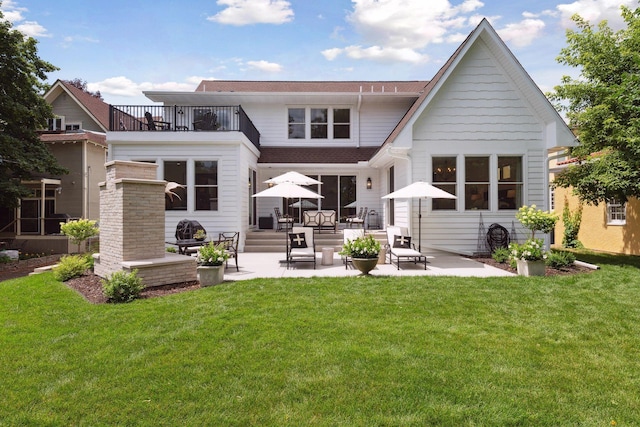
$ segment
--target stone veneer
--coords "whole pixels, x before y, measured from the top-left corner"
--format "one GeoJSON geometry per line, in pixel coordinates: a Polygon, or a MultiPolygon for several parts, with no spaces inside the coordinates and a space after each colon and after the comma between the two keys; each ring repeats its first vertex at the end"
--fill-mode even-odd
{"type": "Polygon", "coordinates": [[[123,161],[107,162],[106,182],[100,183],[100,253],[95,256],[94,272],[103,278],[119,270],[130,271],[137,269],[146,286],[157,286],[196,280],[196,263],[193,257],[167,253],[164,245],[165,209],[165,181],[155,179],[157,164],[123,161]]]}

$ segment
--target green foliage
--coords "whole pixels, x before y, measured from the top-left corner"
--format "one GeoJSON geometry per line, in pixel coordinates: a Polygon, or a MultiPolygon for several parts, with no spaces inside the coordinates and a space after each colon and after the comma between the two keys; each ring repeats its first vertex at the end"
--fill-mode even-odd
{"type": "Polygon", "coordinates": [[[575,255],[573,253],[564,251],[551,251],[548,256],[545,262],[548,266],[559,269],[568,267],[573,264],[576,259],[575,255]]]}
{"type": "Polygon", "coordinates": [[[534,203],[530,206],[522,206],[516,214],[516,218],[521,222],[523,226],[531,231],[531,239],[535,238],[535,232],[540,231],[543,233],[549,233],[554,227],[558,219],[557,215],[555,213],[538,209],[534,203]]]}
{"type": "Polygon", "coordinates": [[[522,244],[512,243],[509,245],[510,257],[516,260],[524,260],[533,261],[546,259],[547,254],[544,248],[544,243],[543,239],[535,238],[530,238],[522,244]]]}
{"type": "Polygon", "coordinates": [[[503,263],[507,262],[510,257],[510,252],[508,248],[497,248],[492,252],[492,257],[496,262],[503,263]]]}
{"type": "Polygon", "coordinates": [[[57,266],[53,268],[53,273],[55,278],[60,281],[66,281],[76,277],[82,276],[91,266],[88,261],[86,256],[82,255],[68,255],[61,258],[57,266]]]}
{"type": "Polygon", "coordinates": [[[353,258],[377,258],[381,249],[380,243],[376,240],[372,234],[369,234],[363,237],[359,237],[353,240],[348,240],[343,245],[343,247],[339,254],[349,256],[353,258]]]}
{"type": "Polygon", "coordinates": [[[172,246],[168,246],[170,247],[166,247],[166,252],[171,253],[177,253],[177,248],[172,246]]]}
{"type": "Polygon", "coordinates": [[[74,243],[78,245],[78,251],[80,251],[80,245],[86,240],[99,234],[99,229],[95,220],[81,219],[59,223],[62,234],[69,236],[70,240],[74,243]]]}
{"type": "Polygon", "coordinates": [[[197,259],[197,264],[205,266],[220,266],[229,258],[229,254],[226,250],[224,243],[221,243],[217,245],[213,242],[209,242],[209,243],[199,248],[197,259]]]}
{"type": "Polygon", "coordinates": [[[53,65],[39,58],[37,52],[37,42],[34,38],[26,37],[20,32],[13,29],[11,23],[4,19],[4,15],[0,12],[0,113],[0,206],[11,208],[17,206],[19,198],[28,196],[32,192],[20,182],[43,174],[60,175],[68,171],[58,165],[55,158],[40,139],[36,130],[45,127],[47,118],[53,117],[50,107],[40,93],[46,86],[47,73],[57,70],[53,65]]]}
{"type": "Polygon", "coordinates": [[[0,264],[3,264],[11,262],[11,258],[6,254],[4,253],[0,253],[0,264]]]}
{"type": "Polygon", "coordinates": [[[564,229],[562,245],[566,248],[580,248],[584,245],[578,240],[578,236],[581,223],[583,207],[581,203],[574,213],[570,211],[568,200],[565,197],[565,201],[562,216],[562,220],[564,225],[564,229]]]}
{"type": "Polygon", "coordinates": [[[132,301],[138,298],[144,287],[142,279],[137,276],[137,270],[132,271],[134,272],[129,273],[122,271],[116,271],[102,281],[103,291],[110,302],[119,303],[124,303],[132,301]]]}
{"type": "Polygon", "coordinates": [[[581,144],[570,151],[580,162],[557,175],[553,185],[572,188],[581,200],[591,204],[614,200],[625,202],[628,197],[640,197],[640,85],[640,9],[633,10],[622,6],[622,15],[627,27],[614,33],[604,20],[596,28],[579,16],[572,17],[578,30],[567,30],[567,46],[561,50],[558,62],[580,69],[580,76],[575,79],[565,76],[550,97],[559,110],[565,111],[570,121],[570,128],[575,129],[581,144]]]}

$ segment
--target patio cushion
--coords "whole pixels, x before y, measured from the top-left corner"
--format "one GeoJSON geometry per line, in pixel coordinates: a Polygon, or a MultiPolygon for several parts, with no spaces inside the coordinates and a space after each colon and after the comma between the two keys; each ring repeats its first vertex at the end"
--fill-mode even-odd
{"type": "Polygon", "coordinates": [[[411,237],[409,236],[404,236],[394,235],[393,248],[404,248],[408,249],[412,246],[410,246],[411,242],[411,237]]]}
{"type": "Polygon", "coordinates": [[[305,237],[305,233],[290,233],[289,236],[291,244],[291,248],[294,249],[307,248],[307,245],[305,237]]]}

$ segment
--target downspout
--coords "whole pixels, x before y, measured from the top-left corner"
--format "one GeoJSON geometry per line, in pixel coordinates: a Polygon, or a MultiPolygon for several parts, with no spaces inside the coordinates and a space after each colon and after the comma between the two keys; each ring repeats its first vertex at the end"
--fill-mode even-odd
{"type": "Polygon", "coordinates": [[[362,86],[360,86],[360,92],[358,95],[357,108],[358,128],[358,135],[356,148],[360,148],[361,144],[360,142],[361,136],[361,118],[360,113],[362,102],[362,86]]]}
{"type": "Polygon", "coordinates": [[[89,200],[88,202],[89,194],[89,175],[90,167],[88,166],[87,153],[87,145],[86,140],[83,144],[83,169],[85,170],[84,174],[83,185],[83,197],[84,201],[83,206],[82,218],[89,218],[88,213],[89,215],[89,200]]]}
{"type": "MultiPolygon", "coordinates": [[[[394,149],[394,147],[388,147],[385,152],[392,158],[406,161],[407,166],[406,167],[408,174],[410,182],[412,181],[412,164],[410,155],[408,154],[406,150],[402,150],[394,149]]],[[[389,220],[388,213],[385,208],[385,223],[388,223],[388,218],[389,220]]],[[[412,221],[409,221],[409,231],[412,232],[412,221]]]]}

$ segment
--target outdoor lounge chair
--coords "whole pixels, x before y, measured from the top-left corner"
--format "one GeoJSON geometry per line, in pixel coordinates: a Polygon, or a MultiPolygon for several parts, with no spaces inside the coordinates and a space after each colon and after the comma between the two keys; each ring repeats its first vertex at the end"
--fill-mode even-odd
{"type": "Polygon", "coordinates": [[[217,115],[210,111],[206,111],[202,117],[202,119],[194,121],[193,124],[194,130],[217,130],[219,126],[217,122],[217,115]]]}
{"type": "Polygon", "coordinates": [[[152,114],[149,112],[145,112],[145,117],[147,121],[147,124],[148,130],[152,131],[161,130],[170,130],[171,124],[168,122],[154,120],[152,114]]]}
{"type": "MultiPolygon", "coordinates": [[[[223,244],[227,253],[229,256],[229,258],[234,258],[236,266],[236,271],[239,271],[238,264],[238,244],[240,233],[238,232],[220,232],[219,235],[218,244],[223,244]]],[[[228,259],[225,266],[228,267],[228,259]]]]}
{"type": "Polygon", "coordinates": [[[316,267],[316,259],[314,235],[314,230],[310,227],[293,227],[292,232],[288,234],[289,242],[287,256],[287,267],[288,269],[291,263],[300,261],[309,262],[313,262],[314,270],[316,267]]]}
{"type": "Polygon", "coordinates": [[[395,256],[397,269],[399,270],[401,260],[412,261],[416,264],[419,262],[424,263],[424,269],[427,270],[427,261],[426,256],[422,255],[419,251],[415,249],[415,245],[411,245],[411,239],[405,227],[389,226],[387,228],[387,239],[388,243],[387,247],[387,251],[389,255],[390,264],[393,264],[393,259],[395,256]]]}
{"type": "Polygon", "coordinates": [[[277,226],[276,232],[277,231],[282,231],[283,227],[282,229],[283,223],[287,229],[289,224],[293,224],[293,218],[292,218],[288,215],[282,215],[279,208],[275,207],[274,210],[276,218],[277,226]]]}
{"type": "Polygon", "coordinates": [[[365,208],[361,208],[357,216],[355,217],[351,217],[346,219],[346,223],[350,229],[354,224],[358,226],[358,227],[362,226],[364,229],[364,223],[368,212],[368,208],[366,206],[365,208]]]}
{"type": "MultiPolygon", "coordinates": [[[[360,237],[364,237],[364,229],[343,229],[343,243],[347,243],[347,241],[356,239],[360,237]]],[[[351,261],[351,257],[348,255],[342,255],[345,265],[345,269],[348,269],[348,266],[351,261]]]]}

